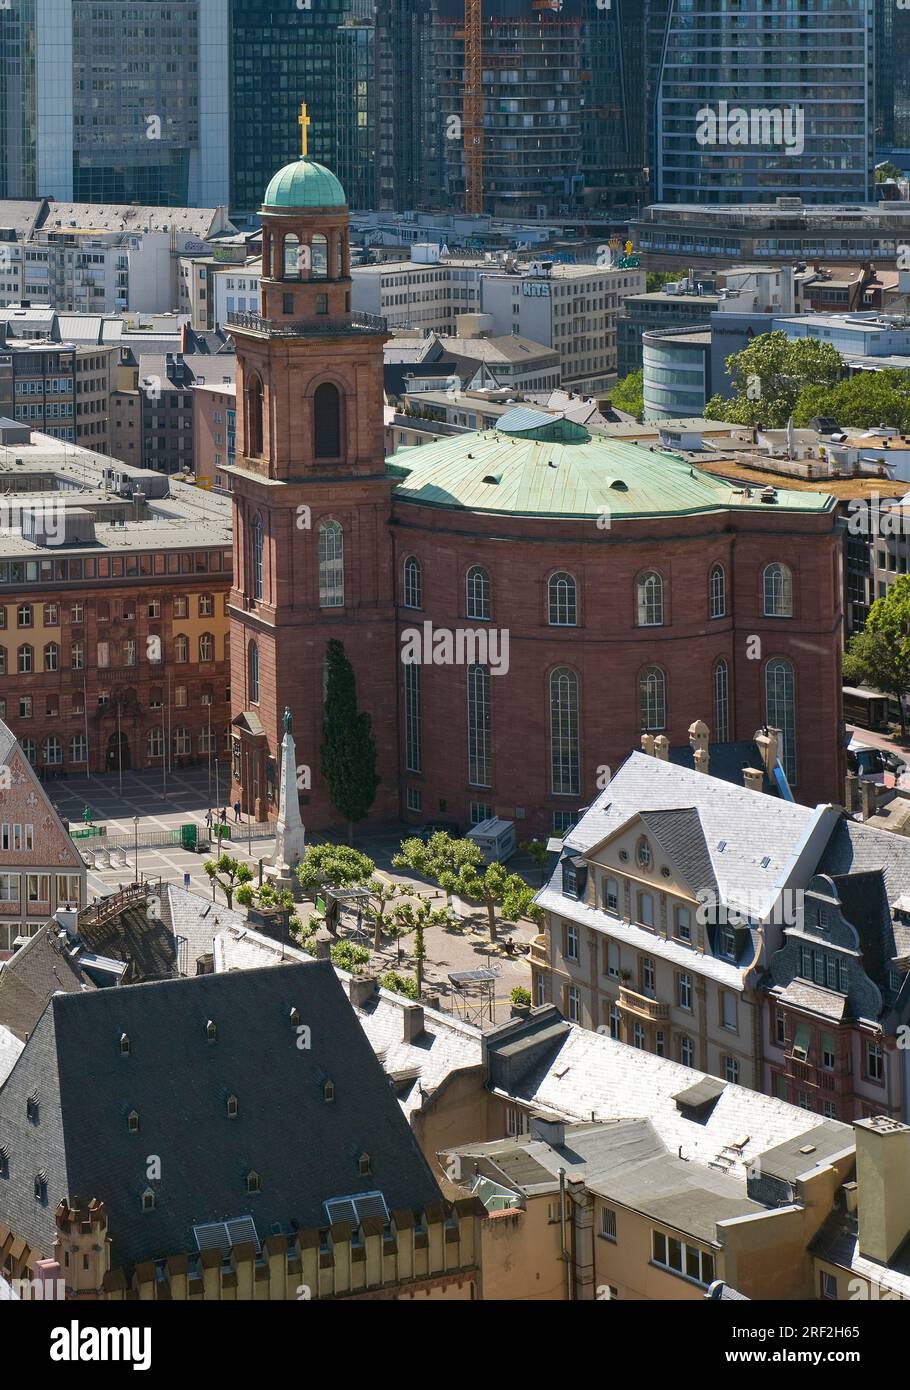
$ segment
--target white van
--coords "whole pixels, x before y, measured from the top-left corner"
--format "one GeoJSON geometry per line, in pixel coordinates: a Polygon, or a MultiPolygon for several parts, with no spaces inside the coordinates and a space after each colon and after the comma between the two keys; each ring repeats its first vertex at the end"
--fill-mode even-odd
{"type": "Polygon", "coordinates": [[[516,852],[517,840],[514,822],[500,819],[494,817],[480,822],[468,831],[467,837],[479,845],[487,863],[499,862],[504,863],[516,852]]]}

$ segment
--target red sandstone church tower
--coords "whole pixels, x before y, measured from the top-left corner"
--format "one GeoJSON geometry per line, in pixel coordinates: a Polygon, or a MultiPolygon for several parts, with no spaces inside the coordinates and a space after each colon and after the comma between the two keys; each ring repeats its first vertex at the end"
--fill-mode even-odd
{"type": "Polygon", "coordinates": [[[338,820],[320,773],[325,650],[330,638],[340,639],[356,674],[359,707],[372,715],[381,781],[372,815],[397,815],[397,729],[395,719],[395,631],[389,519],[392,482],[385,471],[382,392],[385,321],[351,312],[348,212],[344,190],[329,170],[307,157],[306,110],[302,109],[303,157],[277,172],[266,190],[262,212],[263,265],[259,314],[231,314],[228,319],[237,350],[237,464],[232,469],[234,540],[231,622],[232,797],[259,820],[276,813],[283,711],[291,708],[298,763],[298,785],[304,821],[324,825],[338,820]]]}

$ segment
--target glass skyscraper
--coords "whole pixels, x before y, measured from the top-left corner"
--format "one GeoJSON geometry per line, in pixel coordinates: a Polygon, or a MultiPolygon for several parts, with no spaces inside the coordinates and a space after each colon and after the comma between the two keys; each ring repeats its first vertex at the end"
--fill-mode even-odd
{"type": "Polygon", "coordinates": [[[897,8],[894,0],[875,0],[876,69],[875,78],[876,112],[875,144],[877,161],[890,160],[906,173],[910,168],[910,9],[897,8]]]}
{"type": "Polygon", "coordinates": [[[50,196],[66,201],[212,206],[228,202],[228,59],[227,0],[18,0],[7,9],[0,6],[0,194],[23,198],[50,196]]]}
{"type": "Polygon", "coordinates": [[[780,196],[798,196],[812,203],[863,202],[872,197],[873,131],[873,0],[649,0],[650,125],[654,197],[657,202],[712,203],[768,203],[780,196]]]}

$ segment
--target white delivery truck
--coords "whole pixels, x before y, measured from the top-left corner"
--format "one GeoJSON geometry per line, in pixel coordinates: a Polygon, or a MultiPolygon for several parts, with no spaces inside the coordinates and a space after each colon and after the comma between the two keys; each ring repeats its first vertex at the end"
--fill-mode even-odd
{"type": "Polygon", "coordinates": [[[514,822],[493,817],[481,822],[468,831],[467,836],[478,844],[487,863],[498,862],[504,863],[514,854],[517,847],[517,840],[514,822]]]}

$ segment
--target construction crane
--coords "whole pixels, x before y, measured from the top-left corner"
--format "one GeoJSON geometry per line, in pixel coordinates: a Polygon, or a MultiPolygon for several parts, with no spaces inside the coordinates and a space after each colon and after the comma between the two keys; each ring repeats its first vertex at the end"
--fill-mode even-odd
{"type": "Polygon", "coordinates": [[[482,0],[464,0],[464,62],[463,129],[465,169],[465,212],[470,213],[482,213],[484,209],[483,57],[482,28],[482,0]]]}

